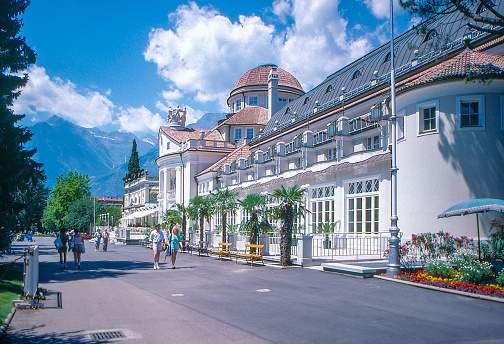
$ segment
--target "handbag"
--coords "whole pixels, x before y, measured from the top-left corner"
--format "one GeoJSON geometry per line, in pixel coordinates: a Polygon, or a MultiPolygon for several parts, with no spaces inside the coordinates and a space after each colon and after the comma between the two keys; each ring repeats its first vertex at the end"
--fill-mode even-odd
{"type": "Polygon", "coordinates": [[[81,252],[84,253],[85,253],[85,248],[84,241],[83,239],[81,245],[82,248],[81,252]]]}
{"type": "Polygon", "coordinates": [[[172,249],[170,244],[168,244],[165,251],[165,255],[167,256],[171,256],[172,252],[172,249]]]}
{"type": "Polygon", "coordinates": [[[61,248],[64,246],[62,243],[60,236],[58,235],[56,239],[54,240],[54,244],[56,248],[56,249],[60,249],[61,248]]]}

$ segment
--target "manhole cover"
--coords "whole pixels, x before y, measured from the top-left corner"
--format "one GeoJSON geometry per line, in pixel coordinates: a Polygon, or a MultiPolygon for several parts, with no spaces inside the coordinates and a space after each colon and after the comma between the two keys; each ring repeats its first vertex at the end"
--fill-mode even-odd
{"type": "Polygon", "coordinates": [[[92,339],[97,340],[112,339],[125,338],[124,334],[120,331],[103,331],[99,332],[91,333],[90,335],[92,339]]]}

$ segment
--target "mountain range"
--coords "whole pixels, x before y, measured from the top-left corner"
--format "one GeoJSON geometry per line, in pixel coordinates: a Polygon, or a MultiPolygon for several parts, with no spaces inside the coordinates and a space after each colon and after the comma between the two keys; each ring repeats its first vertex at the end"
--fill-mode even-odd
{"type": "MultiPolygon", "coordinates": [[[[53,116],[46,121],[37,123],[29,127],[33,135],[27,146],[28,149],[36,148],[37,152],[34,159],[44,164],[44,168],[47,178],[47,186],[50,190],[56,182],[56,178],[62,174],[65,176],[69,171],[75,171],[89,176],[93,195],[100,197],[113,197],[122,198],[124,193],[124,183],[122,178],[125,176],[131,152],[133,140],[136,140],[141,168],[146,170],[150,174],[158,174],[158,167],[155,162],[158,154],[157,138],[152,135],[138,137],[131,133],[115,131],[108,133],[96,128],[84,128],[57,116],[53,116]]],[[[202,123],[196,122],[193,127],[203,129],[209,129],[215,126],[218,120],[224,118],[224,114],[206,114],[202,118],[202,123]]]]}

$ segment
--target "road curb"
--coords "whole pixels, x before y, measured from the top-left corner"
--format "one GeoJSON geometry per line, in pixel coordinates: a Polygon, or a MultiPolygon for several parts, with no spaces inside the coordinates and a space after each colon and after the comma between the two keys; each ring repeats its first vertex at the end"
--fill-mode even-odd
{"type": "Polygon", "coordinates": [[[479,299],[501,303],[504,303],[504,299],[490,296],[486,295],[483,295],[467,292],[457,290],[438,287],[414,282],[397,279],[379,275],[375,275],[374,278],[376,278],[398,283],[400,283],[417,287],[448,293],[469,297],[479,299]]]}
{"type": "Polygon", "coordinates": [[[11,311],[8,315],[4,322],[0,328],[0,338],[2,338],[6,331],[16,312],[17,307],[12,307],[11,311]]]}

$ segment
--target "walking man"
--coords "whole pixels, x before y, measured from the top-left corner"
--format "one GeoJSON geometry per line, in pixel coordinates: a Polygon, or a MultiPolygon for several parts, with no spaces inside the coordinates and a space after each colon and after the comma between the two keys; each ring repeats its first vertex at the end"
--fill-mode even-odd
{"type": "Polygon", "coordinates": [[[165,238],[164,233],[160,230],[160,226],[158,223],[155,227],[155,230],[152,231],[149,238],[150,246],[154,253],[154,269],[159,269],[159,259],[161,251],[164,249],[165,243],[165,238]]]}
{"type": "Polygon", "coordinates": [[[99,248],[102,236],[100,228],[99,230],[98,228],[94,236],[95,240],[94,245],[95,243],[95,250],[96,252],[99,251],[99,248]]]}

